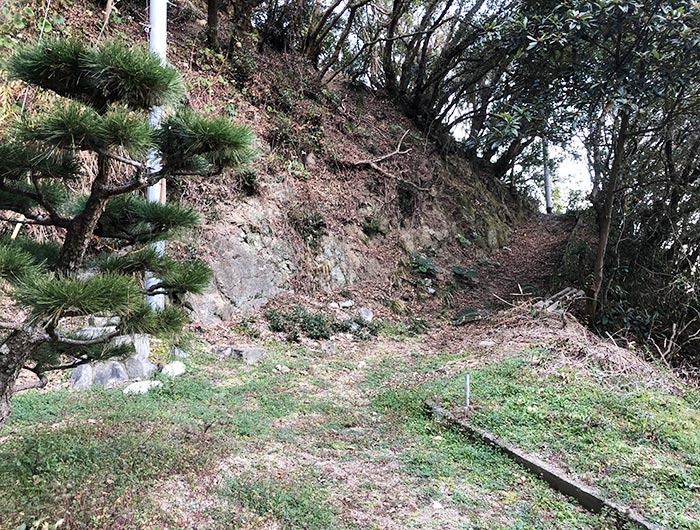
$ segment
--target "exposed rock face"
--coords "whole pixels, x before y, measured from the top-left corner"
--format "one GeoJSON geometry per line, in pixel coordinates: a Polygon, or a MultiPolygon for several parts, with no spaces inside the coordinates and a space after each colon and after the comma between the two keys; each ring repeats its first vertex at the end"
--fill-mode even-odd
{"type": "Polygon", "coordinates": [[[320,254],[316,260],[327,273],[327,275],[320,275],[319,282],[321,287],[330,290],[341,288],[354,283],[357,279],[361,263],[358,257],[343,243],[334,237],[324,236],[321,242],[320,254]]]}
{"type": "Polygon", "coordinates": [[[93,367],[94,374],[92,383],[93,385],[104,386],[120,382],[127,381],[129,378],[128,373],[123,363],[115,360],[105,361],[107,362],[96,363],[93,367]]]}
{"type": "Polygon", "coordinates": [[[396,199],[380,200],[370,182],[360,181],[333,187],[326,177],[311,183],[317,173],[328,175],[328,168],[323,159],[306,158],[307,168],[314,168],[302,179],[281,171],[266,175],[261,195],[245,198],[229,193],[224,185],[196,244],[202,250],[201,256],[211,265],[215,280],[205,293],[187,298],[194,308],[193,319],[205,326],[232,319],[242,312],[258,309],[279,294],[292,292],[296,285],[318,290],[338,291],[365,280],[382,280],[399,266],[401,257],[408,252],[429,252],[437,258],[448,258],[458,236],[486,250],[497,248],[507,242],[509,230],[506,221],[512,217],[505,204],[505,199],[486,189],[483,183],[463,161],[453,167],[433,154],[419,159],[420,165],[411,169],[426,178],[419,183],[432,189],[420,196],[421,208],[412,208],[408,214],[397,215],[396,199]],[[314,211],[323,219],[325,233],[311,246],[290,219],[290,212],[301,207],[314,211]],[[457,184],[434,178],[438,172],[444,177],[458,173],[457,184]]]}
{"type": "Polygon", "coordinates": [[[294,251],[289,243],[274,235],[269,219],[280,213],[269,209],[254,210],[252,205],[243,205],[230,222],[210,225],[203,235],[206,245],[211,250],[207,260],[214,273],[214,283],[206,292],[189,298],[195,312],[195,318],[204,325],[231,319],[236,312],[256,309],[278,294],[288,290],[288,282],[298,267],[294,251]]]}

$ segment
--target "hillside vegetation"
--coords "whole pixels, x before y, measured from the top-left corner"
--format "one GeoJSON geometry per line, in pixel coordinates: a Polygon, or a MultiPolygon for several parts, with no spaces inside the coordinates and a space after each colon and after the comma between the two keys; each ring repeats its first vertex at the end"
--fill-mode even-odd
{"type": "Polygon", "coordinates": [[[426,399],[542,459],[664,529],[700,530],[700,398],[694,373],[700,309],[696,296],[697,92],[700,8],[692,2],[615,1],[551,3],[362,0],[358,2],[176,2],[169,4],[169,68],[145,53],[147,12],[139,2],[7,1],[0,9],[0,50],[7,55],[0,93],[0,274],[1,282],[0,429],[0,529],[407,529],[631,529],[613,513],[590,513],[496,450],[427,415],[426,399]],[[582,141],[594,192],[566,214],[536,214],[542,179],[544,144],[566,148],[575,136],[582,141]],[[135,345],[113,338],[149,332],[153,387],[145,394],[125,394],[121,383],[75,391],[66,368],[125,356],[135,345]],[[534,303],[572,285],[587,292],[549,314],[534,303]],[[134,192],[166,176],[168,206],[155,206],[134,192]],[[145,115],[153,101],[169,104],[160,133],[147,124],[145,115]],[[156,177],[144,172],[149,147],[159,148],[165,163],[156,177]],[[166,311],[153,311],[142,295],[167,295],[166,311]],[[471,376],[471,407],[464,408],[464,375],[471,376]],[[175,378],[162,368],[175,361],[187,371],[175,378]],[[148,245],[168,237],[165,258],[148,245]],[[157,272],[161,283],[144,284],[143,270],[157,272]],[[107,322],[105,336],[82,334],[107,322]],[[46,61],[58,49],[66,63],[46,61]]]}

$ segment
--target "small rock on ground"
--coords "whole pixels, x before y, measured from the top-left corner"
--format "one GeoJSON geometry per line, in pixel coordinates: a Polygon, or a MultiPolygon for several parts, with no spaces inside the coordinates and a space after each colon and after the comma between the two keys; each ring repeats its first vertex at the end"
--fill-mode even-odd
{"type": "Polygon", "coordinates": [[[288,373],[292,370],[288,367],[289,366],[277,364],[279,365],[276,365],[275,370],[283,374],[288,373]]]}
{"type": "Polygon", "coordinates": [[[122,362],[117,361],[109,361],[96,363],[93,367],[93,376],[92,385],[101,385],[103,386],[120,382],[127,381],[129,378],[126,368],[122,362]]]}
{"type": "Polygon", "coordinates": [[[247,364],[254,364],[263,360],[266,355],[265,349],[258,347],[238,347],[234,346],[232,347],[228,347],[220,352],[223,357],[229,357],[233,355],[239,356],[241,360],[247,364]]]}
{"type": "Polygon", "coordinates": [[[186,369],[185,365],[180,361],[175,361],[168,364],[163,367],[162,372],[165,376],[174,377],[181,375],[185,373],[186,369]]]}
{"type": "Polygon", "coordinates": [[[145,394],[150,390],[154,388],[161,387],[162,383],[159,381],[139,381],[141,382],[136,382],[129,385],[123,390],[123,394],[145,394]]]}
{"type": "Polygon", "coordinates": [[[363,307],[358,310],[358,315],[360,319],[366,322],[372,322],[373,318],[373,312],[370,308],[364,307],[363,307]]]}

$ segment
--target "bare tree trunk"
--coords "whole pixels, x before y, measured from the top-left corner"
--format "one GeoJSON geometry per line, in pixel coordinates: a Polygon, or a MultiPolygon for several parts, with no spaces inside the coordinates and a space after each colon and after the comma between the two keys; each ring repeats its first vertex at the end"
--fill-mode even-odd
{"type": "Polygon", "coordinates": [[[12,331],[8,337],[0,347],[0,428],[2,428],[11,411],[10,404],[16,381],[23,367],[29,360],[33,352],[40,344],[50,339],[44,330],[39,327],[28,324],[24,329],[12,331]]]}
{"type": "Polygon", "coordinates": [[[604,275],[604,265],[609,239],[612,221],[612,213],[616,192],[620,177],[621,167],[624,157],[624,152],[629,122],[629,115],[625,111],[621,117],[620,125],[614,151],[610,177],[605,187],[605,197],[602,207],[599,211],[599,222],[598,240],[592,280],[588,293],[587,310],[588,317],[590,321],[594,320],[598,312],[604,275]]]}
{"type": "Polygon", "coordinates": [[[219,0],[207,0],[207,42],[209,47],[214,50],[219,50],[218,27],[218,16],[219,0]]]}

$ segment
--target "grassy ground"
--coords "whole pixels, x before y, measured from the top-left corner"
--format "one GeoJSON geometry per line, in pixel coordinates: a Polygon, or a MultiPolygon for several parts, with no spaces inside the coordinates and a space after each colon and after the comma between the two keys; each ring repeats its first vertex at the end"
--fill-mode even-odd
{"type": "MultiPolygon", "coordinates": [[[[475,405],[469,421],[490,431],[517,445],[565,468],[574,476],[600,488],[609,498],[633,508],[666,528],[700,530],[700,402],[697,393],[689,392],[683,397],[671,395],[651,385],[641,385],[624,378],[609,378],[594,370],[581,371],[564,364],[552,370],[554,352],[543,348],[535,348],[517,354],[505,360],[475,369],[471,373],[475,405]]],[[[463,401],[463,379],[458,377],[431,386],[449,407],[460,409],[463,401]]]]}
{"type": "Polygon", "coordinates": [[[407,378],[435,373],[435,367],[461,356],[421,356],[404,347],[405,353],[383,352],[374,345],[348,345],[334,354],[276,345],[264,364],[250,366],[204,354],[190,358],[188,375],[165,382],[164,388],[144,396],[124,396],[119,389],[82,392],[53,391],[26,393],[15,398],[13,416],[0,441],[0,527],[8,529],[43,517],[50,522],[63,518],[68,528],[97,528],[388,529],[421,528],[458,529],[613,529],[612,523],[587,513],[491,449],[447,431],[424,415],[420,402],[428,387],[392,384],[391,378],[400,373],[407,378]]]}

